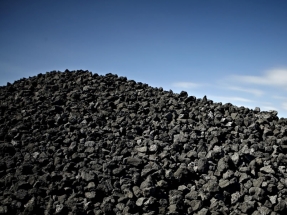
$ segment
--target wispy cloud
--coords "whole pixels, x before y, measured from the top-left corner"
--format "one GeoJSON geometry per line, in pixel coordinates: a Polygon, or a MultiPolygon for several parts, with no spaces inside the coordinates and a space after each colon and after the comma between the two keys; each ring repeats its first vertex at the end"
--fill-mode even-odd
{"type": "Polygon", "coordinates": [[[262,91],[257,89],[253,89],[238,87],[233,87],[229,86],[231,87],[227,87],[227,89],[237,91],[244,92],[252,94],[256,96],[261,96],[265,93],[262,91]]]}
{"type": "Polygon", "coordinates": [[[261,109],[264,110],[268,111],[271,110],[277,110],[279,109],[273,106],[261,106],[261,109]]]}
{"type": "Polygon", "coordinates": [[[275,95],[277,96],[272,96],[272,98],[280,100],[286,100],[287,102],[287,97],[281,96],[279,96],[275,95]]]}
{"type": "Polygon", "coordinates": [[[285,102],[282,104],[282,108],[285,110],[287,110],[287,102],[285,102]]]}
{"type": "Polygon", "coordinates": [[[278,69],[272,69],[267,71],[261,76],[239,76],[237,75],[233,76],[233,79],[237,81],[252,84],[261,85],[276,86],[280,86],[285,88],[286,90],[287,76],[287,68],[280,68],[278,69]]]}
{"type": "Polygon", "coordinates": [[[199,84],[191,82],[176,82],[172,84],[172,86],[180,88],[190,89],[193,88],[197,88],[201,86],[201,84],[199,84]]]}
{"type": "Polygon", "coordinates": [[[222,100],[228,102],[245,102],[250,103],[248,102],[252,102],[254,101],[244,98],[240,97],[236,97],[230,96],[231,97],[219,96],[213,96],[213,98],[222,100]]]}

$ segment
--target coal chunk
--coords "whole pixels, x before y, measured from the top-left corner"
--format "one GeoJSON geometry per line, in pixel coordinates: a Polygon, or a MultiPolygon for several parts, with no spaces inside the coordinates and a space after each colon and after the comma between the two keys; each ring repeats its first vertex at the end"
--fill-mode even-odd
{"type": "Polygon", "coordinates": [[[287,152],[287,120],[283,118],[279,119],[276,111],[261,111],[259,107],[252,109],[214,102],[206,97],[197,98],[184,91],[177,93],[154,87],[113,74],[100,75],[81,70],[73,71],[65,70],[64,72],[52,71],[32,77],[21,79],[0,88],[0,214],[87,214],[91,215],[100,214],[143,214],[147,215],[158,214],[192,214],[201,215],[238,214],[267,215],[287,214],[287,182],[286,178],[287,152]]]}

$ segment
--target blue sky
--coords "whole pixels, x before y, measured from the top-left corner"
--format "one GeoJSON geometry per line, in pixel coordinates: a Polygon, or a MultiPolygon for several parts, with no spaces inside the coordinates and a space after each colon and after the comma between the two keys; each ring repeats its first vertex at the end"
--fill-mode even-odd
{"type": "Polygon", "coordinates": [[[68,70],[84,69],[100,74],[112,73],[167,90],[171,89],[175,92],[186,91],[191,95],[201,98],[205,95],[214,101],[225,103],[229,102],[237,106],[245,106],[253,109],[258,106],[263,110],[277,110],[279,117],[287,117],[287,2],[283,0],[270,1],[262,0],[203,0],[183,0],[179,1],[171,0],[98,0],[89,1],[61,0],[40,1],[36,0],[10,0],[0,2],[0,85],[20,79],[53,70],[68,70]]]}

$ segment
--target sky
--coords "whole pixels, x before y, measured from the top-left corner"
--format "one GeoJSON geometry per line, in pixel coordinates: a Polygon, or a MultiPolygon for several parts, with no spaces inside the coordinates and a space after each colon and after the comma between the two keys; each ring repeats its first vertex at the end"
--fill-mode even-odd
{"type": "Polygon", "coordinates": [[[103,75],[111,73],[153,86],[158,87],[178,93],[183,90],[198,98],[205,96],[215,102],[230,103],[239,107],[243,106],[253,109],[257,106],[266,111],[278,110],[278,116],[287,118],[287,1],[283,0],[182,0],[178,1],[172,0],[49,0],[11,0],[7,1],[1,0],[0,5],[0,86],[5,86],[8,82],[12,83],[17,80],[54,70],[64,71],[66,69],[73,70],[82,69],[103,75]]]}

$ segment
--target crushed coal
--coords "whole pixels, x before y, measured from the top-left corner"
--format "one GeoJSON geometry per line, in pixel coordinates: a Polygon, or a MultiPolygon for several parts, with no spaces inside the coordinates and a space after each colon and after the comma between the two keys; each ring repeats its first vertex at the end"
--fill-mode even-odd
{"type": "Polygon", "coordinates": [[[189,214],[204,215],[235,214],[270,215],[287,214],[287,175],[286,171],[287,157],[287,119],[278,117],[276,111],[263,112],[258,108],[252,109],[214,102],[206,97],[200,98],[189,96],[187,92],[175,93],[151,86],[109,73],[104,76],[81,70],[66,72],[54,71],[19,80],[0,88],[0,214],[52,214],[86,214],[91,215],[118,214],[159,214],[180,215],[189,214]]]}

